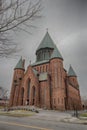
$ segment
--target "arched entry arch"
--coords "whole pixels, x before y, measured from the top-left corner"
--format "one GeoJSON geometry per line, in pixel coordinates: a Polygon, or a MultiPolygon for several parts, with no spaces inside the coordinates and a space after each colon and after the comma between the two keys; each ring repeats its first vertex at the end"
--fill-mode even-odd
{"type": "Polygon", "coordinates": [[[30,88],[31,80],[28,78],[26,83],[27,87],[27,101],[26,99],[27,103],[26,105],[29,105],[30,99],[30,88]]]}
{"type": "Polygon", "coordinates": [[[35,99],[36,95],[36,89],[34,85],[32,88],[32,105],[35,105],[35,101],[36,97],[35,99]]]}
{"type": "Polygon", "coordinates": [[[21,91],[21,105],[23,105],[24,93],[24,88],[22,86],[21,91]]]}

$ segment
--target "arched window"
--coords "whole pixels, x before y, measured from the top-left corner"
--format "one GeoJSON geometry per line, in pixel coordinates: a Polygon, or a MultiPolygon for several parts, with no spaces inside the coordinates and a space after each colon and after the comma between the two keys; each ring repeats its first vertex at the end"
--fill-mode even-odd
{"type": "Polygon", "coordinates": [[[39,71],[39,67],[37,67],[37,71],[39,71]]]}
{"type": "Polygon", "coordinates": [[[43,67],[43,73],[44,71],[44,65],[43,67]]]}
{"type": "Polygon", "coordinates": [[[60,99],[58,97],[58,105],[60,103],[60,99]]]}
{"type": "Polygon", "coordinates": [[[46,73],[48,70],[48,65],[46,65],[46,73]]]}
{"type": "Polygon", "coordinates": [[[35,87],[33,87],[33,96],[35,99],[35,87]]]}
{"type": "Polygon", "coordinates": [[[43,58],[45,61],[45,52],[44,54],[44,58],[43,58]]]}
{"type": "Polygon", "coordinates": [[[48,49],[48,58],[50,58],[50,51],[48,49]]]}
{"type": "Polygon", "coordinates": [[[41,65],[40,67],[40,73],[41,71],[41,65]]]}

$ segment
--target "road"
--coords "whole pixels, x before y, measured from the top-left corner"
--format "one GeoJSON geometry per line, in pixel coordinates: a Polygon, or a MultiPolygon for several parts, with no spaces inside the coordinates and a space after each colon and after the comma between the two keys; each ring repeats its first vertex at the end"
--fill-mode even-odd
{"type": "Polygon", "coordinates": [[[18,118],[14,117],[0,116],[0,130],[87,130],[87,125],[77,124],[73,124],[60,122],[58,121],[45,120],[29,117],[24,117],[20,118],[22,117],[18,118]]]}

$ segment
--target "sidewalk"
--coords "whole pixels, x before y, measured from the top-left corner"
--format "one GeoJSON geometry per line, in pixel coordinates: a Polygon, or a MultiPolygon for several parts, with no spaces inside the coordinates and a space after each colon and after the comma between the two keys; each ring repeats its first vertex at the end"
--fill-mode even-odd
{"type": "Polygon", "coordinates": [[[75,123],[76,125],[76,123],[80,124],[84,124],[87,125],[87,117],[86,119],[82,117],[76,118],[77,117],[73,117],[69,118],[65,118],[59,121],[61,121],[67,123],[75,123]]]}
{"type": "MultiPolygon", "coordinates": [[[[61,111],[49,110],[45,110],[37,108],[35,108],[32,106],[33,107],[29,107],[26,109],[32,109],[33,110],[34,109],[39,111],[39,113],[34,113],[36,114],[28,118],[43,120],[52,121],[56,122],[54,121],[58,122],[73,123],[74,124],[78,123],[79,124],[83,124],[87,125],[87,117],[81,117],[77,118],[73,116],[71,115],[73,115],[73,111],[61,111]]],[[[25,108],[27,107],[23,107],[25,108]]],[[[23,112],[24,114],[24,111],[23,112]]],[[[26,111],[25,112],[26,114],[26,111]]]]}
{"type": "Polygon", "coordinates": [[[57,123],[57,121],[61,122],[70,123],[74,123],[77,124],[75,123],[81,124],[85,124],[86,126],[87,122],[87,118],[83,117],[75,118],[77,117],[72,116],[72,112],[71,114],[67,112],[63,112],[48,110],[40,110],[38,114],[36,114],[33,116],[31,118],[43,120],[52,121],[56,121],[57,123]]]}

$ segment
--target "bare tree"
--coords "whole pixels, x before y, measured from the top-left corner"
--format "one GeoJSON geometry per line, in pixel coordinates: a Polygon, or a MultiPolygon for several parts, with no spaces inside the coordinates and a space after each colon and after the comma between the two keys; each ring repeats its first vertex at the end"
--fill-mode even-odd
{"type": "Polygon", "coordinates": [[[0,0],[0,57],[5,57],[10,55],[14,53],[16,53],[17,49],[17,44],[13,42],[13,43],[12,45],[12,40],[10,34],[15,31],[21,30],[22,31],[28,32],[27,29],[27,28],[34,27],[32,24],[32,22],[38,18],[42,17],[41,16],[40,14],[41,10],[41,0],[8,0],[10,1],[6,0],[0,0]]]}

